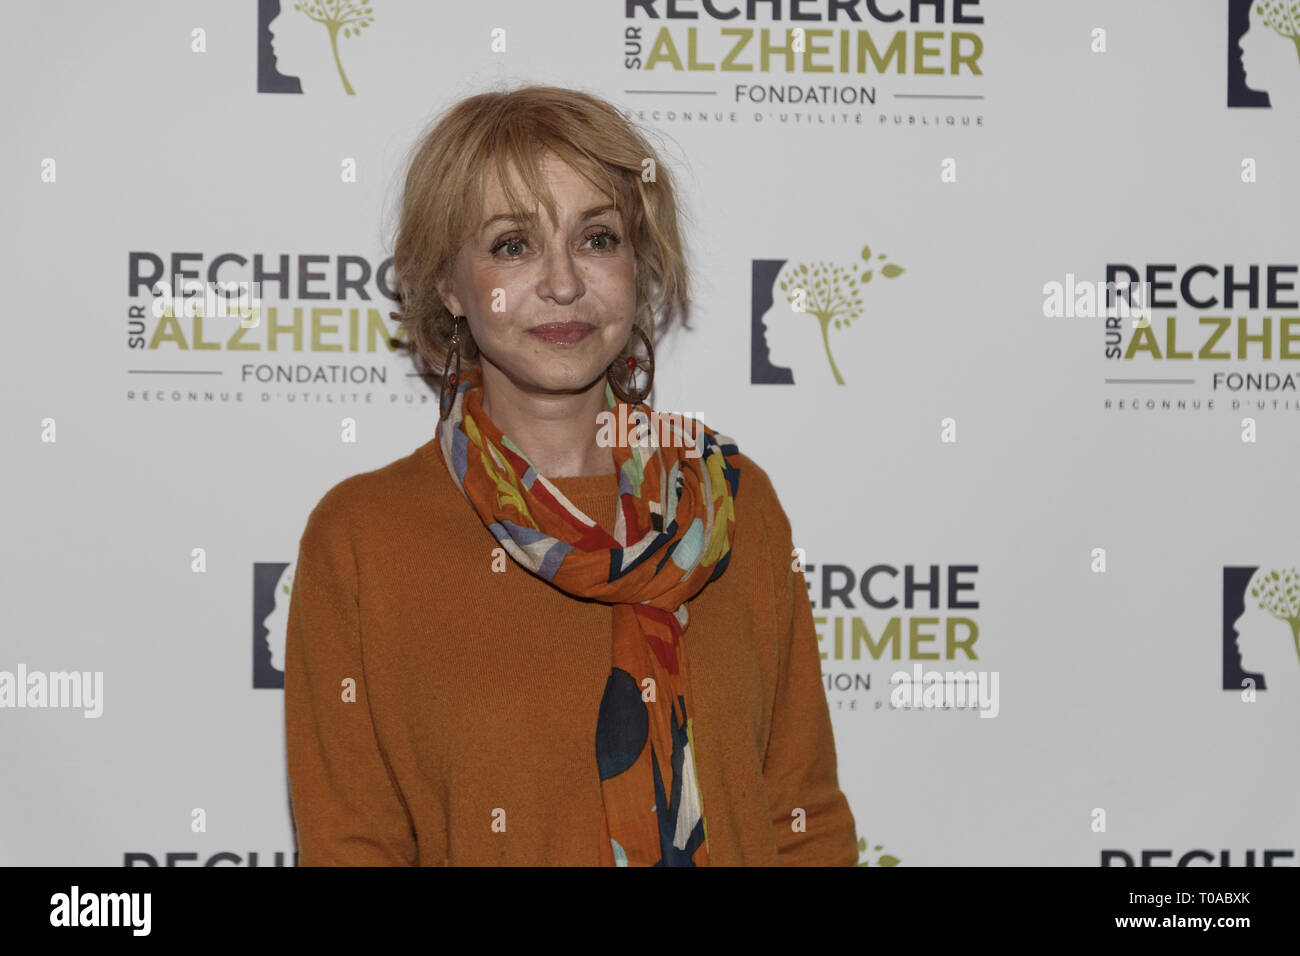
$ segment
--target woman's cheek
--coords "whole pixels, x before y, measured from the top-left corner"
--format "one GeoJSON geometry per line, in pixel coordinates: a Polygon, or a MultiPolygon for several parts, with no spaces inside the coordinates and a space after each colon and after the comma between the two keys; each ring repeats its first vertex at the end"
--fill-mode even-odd
{"type": "Polygon", "coordinates": [[[506,277],[495,275],[486,277],[479,289],[479,299],[483,314],[488,316],[494,324],[499,324],[507,314],[513,311],[521,300],[521,292],[516,283],[511,283],[506,277]]]}

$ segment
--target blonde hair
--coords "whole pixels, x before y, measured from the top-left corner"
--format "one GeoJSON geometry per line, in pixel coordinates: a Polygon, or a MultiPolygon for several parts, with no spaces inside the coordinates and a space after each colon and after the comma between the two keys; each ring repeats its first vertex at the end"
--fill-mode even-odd
{"type": "MultiPolygon", "coordinates": [[[[484,172],[493,163],[512,215],[526,214],[506,172],[512,166],[552,219],[557,220],[554,198],[539,169],[545,153],[553,153],[611,198],[623,219],[636,261],[636,323],[654,343],[657,329],[667,329],[679,313],[685,322],[688,305],[688,271],[678,226],[679,209],[672,174],[641,133],[608,102],[585,92],[547,86],[530,86],[513,90],[476,94],[453,105],[415,142],[407,173],[392,257],[402,309],[391,314],[400,321],[406,338],[395,343],[414,351],[429,373],[440,379],[448,354],[455,319],[440,298],[436,285],[449,280],[454,261],[464,242],[478,230],[483,214],[484,172]],[[642,179],[647,159],[653,163],[653,180],[642,179]]],[[[465,323],[461,327],[463,366],[477,365],[478,352],[465,323]]]]}

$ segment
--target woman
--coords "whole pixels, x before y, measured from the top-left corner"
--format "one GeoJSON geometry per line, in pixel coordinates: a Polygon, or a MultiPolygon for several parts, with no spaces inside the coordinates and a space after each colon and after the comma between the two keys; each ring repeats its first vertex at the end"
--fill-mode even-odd
{"type": "Polygon", "coordinates": [[[301,864],[637,865],[852,864],[858,858],[853,818],[841,791],[812,615],[801,572],[793,570],[791,529],[766,474],[726,437],[689,421],[621,431],[632,411],[658,419],[648,404],[655,325],[685,308],[687,287],[672,180],[655,153],[610,104],[589,95],[557,88],[533,87],[472,97],[454,106],[419,143],[409,169],[394,255],[408,340],[429,369],[444,369],[437,436],[406,458],[335,485],[313,510],[301,540],[286,645],[285,693],[289,775],[301,864]]]}

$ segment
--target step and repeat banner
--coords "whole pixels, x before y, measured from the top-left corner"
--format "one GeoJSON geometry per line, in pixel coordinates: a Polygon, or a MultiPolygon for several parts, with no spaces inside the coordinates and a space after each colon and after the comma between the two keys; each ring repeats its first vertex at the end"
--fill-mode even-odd
{"type": "Polygon", "coordinates": [[[690,325],[658,341],[654,407],[697,414],[768,471],[790,519],[816,622],[842,782],[859,827],[860,865],[1300,866],[1300,546],[1293,523],[1300,458],[1300,176],[1300,0],[709,0],[85,2],[6,4],[2,233],[10,338],[3,352],[6,449],[0,661],[0,863],[24,865],[294,865],[296,854],[283,747],[284,634],[299,539],[313,505],[338,481],[401,458],[434,437],[438,397],[387,337],[396,331],[392,234],[410,146],[437,114],[475,92],[544,83],[602,95],[645,132],[677,176],[694,283],[690,325]],[[260,282],[263,322],[166,311],[154,290],[174,280],[260,282]]]}

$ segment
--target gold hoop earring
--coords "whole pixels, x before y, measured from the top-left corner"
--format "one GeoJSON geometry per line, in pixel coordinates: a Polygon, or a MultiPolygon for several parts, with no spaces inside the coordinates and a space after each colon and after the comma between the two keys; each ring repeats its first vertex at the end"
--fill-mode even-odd
{"type": "Polygon", "coordinates": [[[446,420],[454,403],[454,397],[460,380],[461,360],[461,353],[460,322],[467,316],[454,316],[455,323],[450,345],[451,347],[444,368],[440,393],[440,421],[446,420]],[[451,402],[447,401],[449,394],[452,398],[451,402]]]}
{"type": "Polygon", "coordinates": [[[614,372],[615,368],[621,363],[617,358],[607,369],[606,376],[612,390],[618,399],[630,405],[640,405],[650,393],[654,375],[654,350],[650,339],[646,332],[634,323],[631,330],[639,335],[647,350],[647,357],[643,363],[639,363],[634,356],[630,356],[625,360],[628,376],[635,389],[635,372],[639,368],[647,372],[647,378],[645,386],[641,390],[629,391],[622,386],[614,372]]]}

